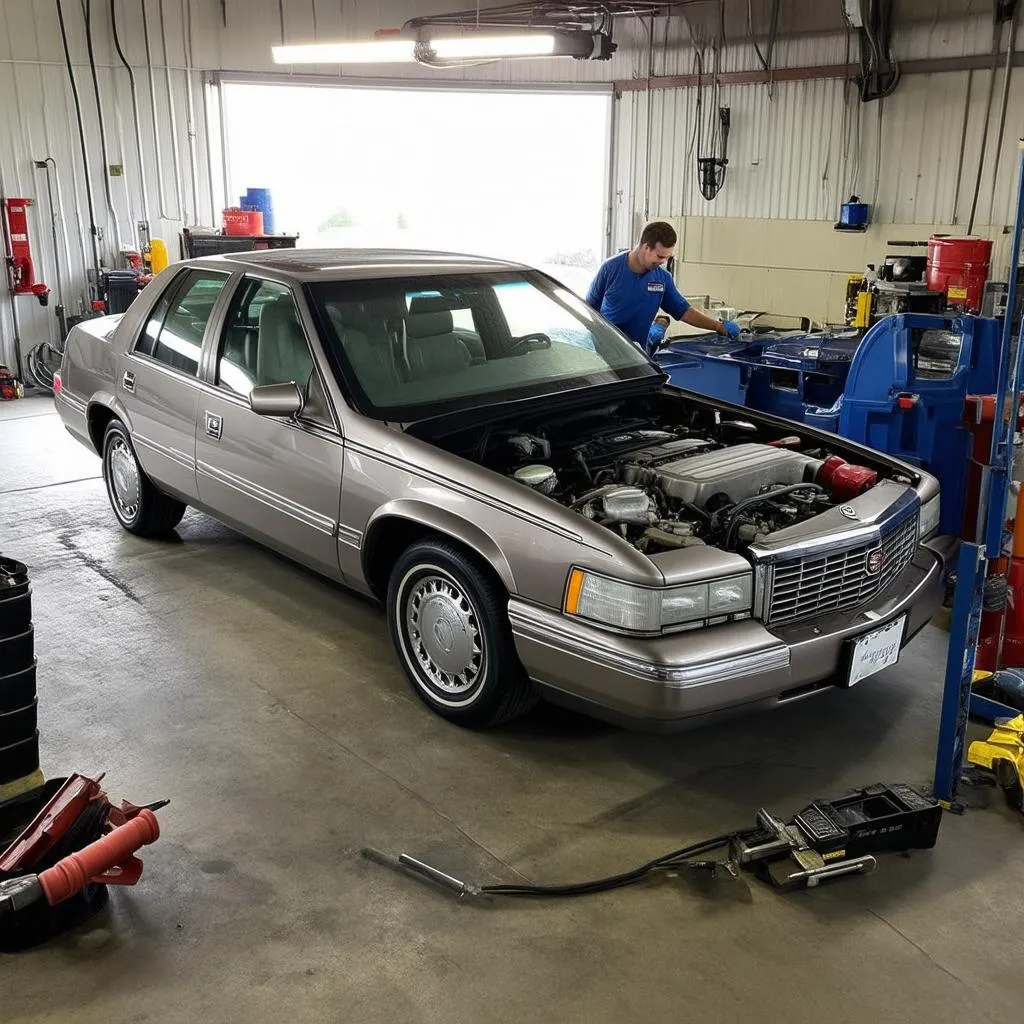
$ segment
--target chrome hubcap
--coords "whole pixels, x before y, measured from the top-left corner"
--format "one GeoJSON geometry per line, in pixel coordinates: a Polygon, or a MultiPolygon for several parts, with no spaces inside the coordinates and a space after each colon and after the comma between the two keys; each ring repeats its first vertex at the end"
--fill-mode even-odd
{"type": "Polygon", "coordinates": [[[412,655],[424,676],[442,694],[449,697],[464,697],[478,685],[484,670],[484,650],[475,611],[465,594],[453,580],[441,575],[428,575],[417,580],[409,592],[405,605],[405,624],[412,655]]]}
{"type": "Polygon", "coordinates": [[[141,490],[138,466],[131,451],[122,439],[117,438],[112,443],[108,453],[108,477],[111,495],[123,517],[131,520],[138,512],[141,490]]]}

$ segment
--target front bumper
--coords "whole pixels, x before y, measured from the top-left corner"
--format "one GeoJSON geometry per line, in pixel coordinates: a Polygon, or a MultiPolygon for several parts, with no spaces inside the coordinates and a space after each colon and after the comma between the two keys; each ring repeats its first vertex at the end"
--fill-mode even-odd
{"type": "Polygon", "coordinates": [[[580,706],[597,715],[656,728],[755,702],[784,703],[827,688],[845,671],[849,640],[871,631],[906,613],[903,646],[928,622],[942,603],[944,592],[944,566],[953,549],[944,537],[935,544],[919,547],[909,566],[888,589],[858,610],[820,616],[770,630],[753,619],[659,638],[635,638],[611,633],[513,598],[508,607],[518,655],[537,686],[555,701],[580,706]]]}

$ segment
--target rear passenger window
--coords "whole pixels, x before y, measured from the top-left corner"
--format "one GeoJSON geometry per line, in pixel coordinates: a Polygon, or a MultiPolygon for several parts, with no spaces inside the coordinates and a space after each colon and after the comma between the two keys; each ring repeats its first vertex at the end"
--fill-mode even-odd
{"type": "Polygon", "coordinates": [[[227,276],[200,271],[189,271],[176,287],[172,285],[156,305],[135,348],[136,353],[146,355],[188,374],[197,376],[204,333],[219,294],[227,280],[227,276]]]}

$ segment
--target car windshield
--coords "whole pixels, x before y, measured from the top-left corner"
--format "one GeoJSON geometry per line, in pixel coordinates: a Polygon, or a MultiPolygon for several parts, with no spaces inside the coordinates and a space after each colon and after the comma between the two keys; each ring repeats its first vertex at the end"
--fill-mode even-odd
{"type": "Polygon", "coordinates": [[[657,370],[635,346],[569,290],[537,272],[505,271],[498,272],[357,281],[318,282],[307,286],[330,355],[349,386],[360,410],[380,418],[406,422],[455,411],[614,382],[661,379],[657,370]]]}

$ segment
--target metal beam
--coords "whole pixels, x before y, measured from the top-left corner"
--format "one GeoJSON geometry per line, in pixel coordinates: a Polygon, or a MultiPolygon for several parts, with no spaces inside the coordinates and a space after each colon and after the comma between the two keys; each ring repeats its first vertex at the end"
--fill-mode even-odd
{"type": "MultiPolygon", "coordinates": [[[[795,81],[856,78],[862,72],[859,63],[833,65],[775,68],[770,74],[762,70],[720,73],[717,77],[709,74],[695,75],[661,76],[614,81],[614,88],[617,93],[658,89],[674,89],[695,87],[699,84],[706,85],[753,85],[795,81]]],[[[997,65],[1005,63],[1006,52],[994,56],[990,53],[950,58],[934,58],[902,61],[898,66],[903,75],[944,73],[986,69],[991,69],[995,60],[997,65]]],[[[1024,51],[1013,53],[1012,67],[1024,67],[1024,51]]]]}

